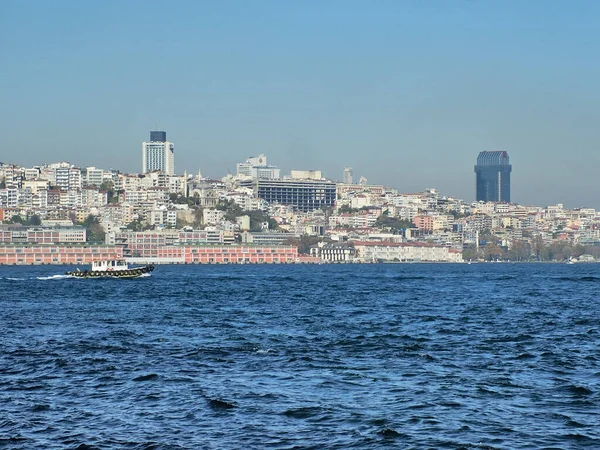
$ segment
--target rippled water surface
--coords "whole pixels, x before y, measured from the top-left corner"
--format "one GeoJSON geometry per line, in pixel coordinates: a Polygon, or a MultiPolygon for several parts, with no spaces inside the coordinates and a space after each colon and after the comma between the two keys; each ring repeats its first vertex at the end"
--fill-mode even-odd
{"type": "Polygon", "coordinates": [[[504,264],[441,265],[432,264],[382,265],[160,266],[148,277],[135,280],[83,280],[61,277],[67,267],[0,267],[0,447],[12,449],[47,448],[155,449],[238,448],[490,448],[600,448],[600,265],[504,264]]]}

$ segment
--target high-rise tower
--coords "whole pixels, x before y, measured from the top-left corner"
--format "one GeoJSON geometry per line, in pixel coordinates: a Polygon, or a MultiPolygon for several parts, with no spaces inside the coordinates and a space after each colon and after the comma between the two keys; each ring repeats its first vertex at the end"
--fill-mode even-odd
{"type": "Polygon", "coordinates": [[[346,184],[353,184],[353,173],[352,168],[348,167],[345,167],[343,173],[343,183],[346,184]]]}
{"type": "Polygon", "coordinates": [[[510,175],[512,168],[509,162],[509,157],[507,151],[482,151],[478,156],[476,164],[474,169],[476,174],[476,200],[479,201],[505,202],[510,203],[510,175]]]}
{"type": "Polygon", "coordinates": [[[162,131],[150,131],[150,142],[142,142],[142,173],[146,173],[159,170],[169,175],[174,175],[174,144],[166,140],[166,132],[162,131]]]}

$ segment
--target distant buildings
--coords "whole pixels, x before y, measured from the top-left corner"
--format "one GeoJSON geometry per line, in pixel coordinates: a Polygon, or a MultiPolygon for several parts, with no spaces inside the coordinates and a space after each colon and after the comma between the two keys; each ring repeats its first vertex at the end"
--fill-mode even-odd
{"type": "Polygon", "coordinates": [[[242,163],[238,163],[236,167],[237,171],[237,175],[252,177],[254,179],[280,179],[280,169],[275,166],[267,165],[267,157],[263,154],[261,154],[256,157],[251,157],[242,163]]]}
{"type": "Polygon", "coordinates": [[[344,167],[343,178],[343,183],[346,184],[353,184],[353,172],[352,168],[348,167],[346,167],[345,169],[344,167]]]}
{"type": "Polygon", "coordinates": [[[509,162],[509,157],[507,151],[483,151],[478,155],[477,162],[474,169],[476,174],[476,200],[487,202],[503,202],[510,203],[510,175],[512,168],[509,162]]]}
{"type": "Polygon", "coordinates": [[[294,207],[301,212],[309,212],[317,209],[334,207],[336,198],[336,183],[325,180],[291,180],[287,179],[277,180],[262,180],[260,179],[255,181],[253,186],[255,195],[259,198],[263,199],[270,203],[277,203],[283,205],[289,205],[294,207]]]}
{"type": "Polygon", "coordinates": [[[168,175],[174,175],[174,144],[166,140],[166,132],[162,131],[150,131],[150,142],[142,142],[142,173],[147,173],[155,171],[160,171],[168,175]]]}

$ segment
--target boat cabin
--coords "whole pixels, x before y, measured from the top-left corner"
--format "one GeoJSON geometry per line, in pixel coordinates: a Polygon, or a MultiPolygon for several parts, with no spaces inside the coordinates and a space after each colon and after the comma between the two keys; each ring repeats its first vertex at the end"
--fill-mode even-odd
{"type": "Polygon", "coordinates": [[[128,268],[127,262],[123,259],[113,259],[111,260],[100,260],[92,262],[92,271],[112,271],[127,270],[128,268]]]}

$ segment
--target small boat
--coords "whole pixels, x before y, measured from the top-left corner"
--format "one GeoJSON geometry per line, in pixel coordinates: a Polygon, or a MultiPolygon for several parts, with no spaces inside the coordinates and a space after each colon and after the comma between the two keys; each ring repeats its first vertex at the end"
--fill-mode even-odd
{"type": "Polygon", "coordinates": [[[125,259],[118,257],[110,259],[98,260],[92,262],[91,269],[82,271],[78,268],[73,271],[67,271],[66,275],[82,278],[99,278],[103,277],[116,278],[136,278],[154,270],[154,265],[150,264],[150,265],[135,267],[129,267],[125,259]]]}

